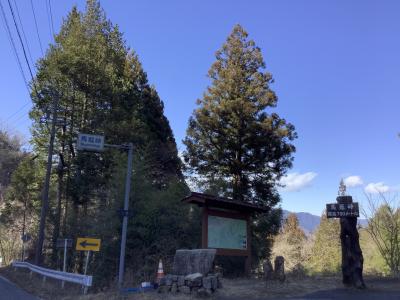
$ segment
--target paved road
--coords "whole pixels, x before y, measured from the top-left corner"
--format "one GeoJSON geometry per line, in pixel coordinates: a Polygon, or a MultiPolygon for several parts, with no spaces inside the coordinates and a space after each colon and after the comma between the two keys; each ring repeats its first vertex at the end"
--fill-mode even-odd
{"type": "Polygon", "coordinates": [[[305,296],[294,298],[292,299],[301,300],[305,299],[322,300],[334,300],[338,299],[343,300],[400,300],[400,286],[398,291],[367,290],[341,289],[330,290],[320,291],[309,294],[305,296]]]}
{"type": "Polygon", "coordinates": [[[14,284],[6,279],[4,277],[0,276],[0,300],[37,300],[39,299],[29,294],[23,290],[19,288],[14,284]]]}

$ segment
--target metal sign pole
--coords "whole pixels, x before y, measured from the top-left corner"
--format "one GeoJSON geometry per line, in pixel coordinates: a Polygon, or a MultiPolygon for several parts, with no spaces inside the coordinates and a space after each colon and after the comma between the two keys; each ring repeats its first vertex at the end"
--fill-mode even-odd
{"type": "Polygon", "coordinates": [[[129,201],[130,189],[131,178],[132,168],[133,148],[133,144],[129,142],[128,158],[128,162],[126,180],[125,191],[124,206],[124,210],[121,239],[121,243],[120,256],[119,266],[118,287],[120,288],[122,287],[124,274],[125,255],[126,241],[127,230],[128,216],[129,201]]]}
{"type": "MultiPolygon", "coordinates": [[[[66,260],[67,244],[67,239],[64,239],[64,250],[63,265],[63,272],[66,272],[66,260]]],[[[62,281],[62,288],[64,288],[65,282],[66,281],[62,281]]]]}
{"type": "Polygon", "coordinates": [[[25,254],[25,243],[23,240],[22,247],[22,262],[24,262],[25,254]]]}
{"type": "Polygon", "coordinates": [[[89,259],[90,253],[92,251],[87,251],[85,266],[84,271],[84,275],[86,275],[88,266],[89,259]]]}
{"type": "MultiPolygon", "coordinates": [[[[91,251],[90,250],[88,251],[87,252],[85,266],[84,271],[84,275],[86,275],[87,271],[88,265],[90,254],[91,251]]],[[[84,293],[86,296],[87,290],[87,286],[85,286],[84,289],[84,293]]]]}

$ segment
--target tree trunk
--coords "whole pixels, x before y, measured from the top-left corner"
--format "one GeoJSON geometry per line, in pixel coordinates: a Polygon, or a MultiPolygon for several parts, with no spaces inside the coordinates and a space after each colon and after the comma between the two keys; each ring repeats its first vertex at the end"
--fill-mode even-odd
{"type": "MultiPolygon", "coordinates": [[[[340,218],[340,222],[341,230],[340,234],[342,253],[342,268],[343,284],[347,286],[353,286],[361,289],[366,287],[364,282],[362,273],[363,271],[363,257],[359,242],[359,236],[357,228],[357,217],[344,217],[340,218]]],[[[347,204],[352,202],[351,198],[349,199],[347,195],[343,197],[339,196],[336,201],[339,203],[347,204]]]]}

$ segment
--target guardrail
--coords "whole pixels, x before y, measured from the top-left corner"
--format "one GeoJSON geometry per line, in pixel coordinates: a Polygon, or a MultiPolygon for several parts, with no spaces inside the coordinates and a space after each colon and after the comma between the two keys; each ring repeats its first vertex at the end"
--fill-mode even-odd
{"type": "Polygon", "coordinates": [[[27,262],[14,261],[11,265],[15,268],[28,268],[32,272],[34,272],[43,275],[44,277],[48,277],[60,280],[79,284],[85,287],[84,291],[85,295],[87,291],[87,288],[92,285],[92,276],[72,273],[58,271],[41,267],[31,264],[27,262]]]}

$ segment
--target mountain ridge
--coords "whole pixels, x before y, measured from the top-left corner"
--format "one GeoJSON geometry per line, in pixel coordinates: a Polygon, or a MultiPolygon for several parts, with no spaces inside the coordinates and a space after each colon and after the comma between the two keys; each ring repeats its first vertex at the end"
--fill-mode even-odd
{"type": "MultiPolygon", "coordinates": [[[[304,232],[308,235],[313,233],[318,227],[319,226],[321,217],[307,212],[293,212],[286,210],[282,210],[282,219],[285,220],[288,216],[289,214],[294,213],[297,217],[299,221],[299,225],[304,232]]],[[[358,219],[358,223],[363,227],[367,225],[367,220],[363,219],[358,219]]]]}

